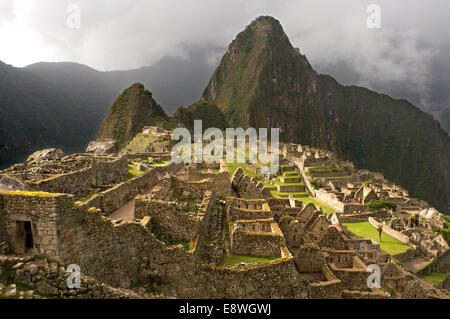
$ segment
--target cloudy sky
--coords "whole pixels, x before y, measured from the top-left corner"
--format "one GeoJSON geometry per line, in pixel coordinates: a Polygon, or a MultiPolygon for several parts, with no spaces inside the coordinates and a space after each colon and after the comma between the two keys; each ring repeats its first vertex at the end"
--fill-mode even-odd
{"type": "Polygon", "coordinates": [[[207,65],[215,66],[229,43],[250,21],[261,15],[272,15],[280,21],[294,46],[298,47],[308,58],[315,69],[322,73],[330,74],[343,84],[353,84],[365,86],[401,98],[406,98],[420,107],[432,113],[446,127],[450,127],[450,38],[448,34],[450,27],[450,2],[446,0],[373,0],[369,1],[345,0],[276,0],[226,0],[132,0],[0,0],[0,60],[18,67],[41,61],[71,61],[85,64],[99,70],[120,70],[152,65],[167,56],[190,61],[192,52],[203,51],[202,58],[207,65]],[[381,9],[381,29],[371,29],[367,27],[367,8],[369,4],[378,4],[381,9]],[[78,10],[80,19],[79,28],[77,24],[78,10]]]}

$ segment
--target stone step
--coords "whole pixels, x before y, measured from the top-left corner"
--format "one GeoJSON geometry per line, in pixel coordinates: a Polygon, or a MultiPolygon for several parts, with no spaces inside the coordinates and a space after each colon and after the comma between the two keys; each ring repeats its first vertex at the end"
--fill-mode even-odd
{"type": "Polygon", "coordinates": [[[295,170],[295,166],[293,165],[284,165],[280,167],[280,168],[282,172],[291,171],[295,170]]]}
{"type": "Polygon", "coordinates": [[[276,185],[279,192],[287,193],[288,192],[304,192],[305,190],[305,186],[303,185],[293,185],[286,184],[282,185],[276,185]]]}
{"type": "Polygon", "coordinates": [[[300,193],[295,194],[289,193],[278,193],[277,195],[280,197],[285,198],[289,198],[290,195],[292,195],[296,198],[309,197],[309,194],[306,192],[301,192],[303,193],[298,194],[300,193]]]}
{"type": "Polygon", "coordinates": [[[295,172],[293,171],[291,172],[283,172],[283,176],[294,176],[298,175],[296,171],[295,172]]]}
{"type": "Polygon", "coordinates": [[[284,176],[280,176],[279,179],[282,183],[300,183],[301,181],[300,177],[299,176],[291,175],[296,177],[284,176]]]}

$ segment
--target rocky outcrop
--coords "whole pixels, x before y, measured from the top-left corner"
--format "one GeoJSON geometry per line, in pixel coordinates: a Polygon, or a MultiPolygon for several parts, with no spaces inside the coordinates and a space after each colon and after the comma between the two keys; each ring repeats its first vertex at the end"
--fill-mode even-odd
{"type": "Polygon", "coordinates": [[[111,154],[115,155],[117,154],[119,150],[117,141],[113,139],[103,139],[101,140],[91,141],[86,149],[86,153],[92,153],[98,155],[107,155],[111,154]]]}
{"type": "Polygon", "coordinates": [[[30,155],[27,160],[27,164],[36,164],[38,165],[46,161],[53,160],[60,160],[65,156],[64,152],[60,149],[52,148],[47,148],[49,149],[45,149],[37,151],[30,155]]]}
{"type": "Polygon", "coordinates": [[[16,284],[9,285],[3,289],[3,293],[6,297],[23,299],[24,298],[39,298],[46,297],[66,299],[138,299],[149,296],[141,295],[133,291],[124,289],[114,288],[106,284],[99,282],[93,278],[80,273],[80,287],[69,288],[68,283],[76,283],[68,278],[73,273],[63,266],[59,265],[55,262],[50,262],[46,259],[32,258],[27,259],[23,258],[7,257],[0,257],[0,265],[3,273],[7,273],[7,277],[8,281],[13,281],[23,287],[30,288],[25,291],[18,291],[16,284]]]}

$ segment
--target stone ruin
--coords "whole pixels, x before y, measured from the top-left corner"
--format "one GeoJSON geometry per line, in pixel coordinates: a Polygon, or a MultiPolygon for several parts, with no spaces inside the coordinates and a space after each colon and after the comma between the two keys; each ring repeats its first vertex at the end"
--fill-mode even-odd
{"type": "MultiPolygon", "coordinates": [[[[24,284],[46,296],[92,298],[151,298],[155,295],[184,298],[347,298],[445,298],[441,290],[428,285],[389,260],[377,243],[354,235],[341,225],[337,214],[325,215],[312,204],[305,204],[293,198],[274,199],[264,185],[238,168],[231,178],[223,163],[215,165],[198,164],[189,166],[185,173],[183,163],[145,168],[140,175],[129,178],[128,156],[98,155],[93,145],[93,153],[63,156],[56,151],[42,152],[26,163],[18,164],[0,172],[0,226],[0,250],[11,255],[0,258],[2,268],[9,269],[16,282],[24,284]],[[63,265],[76,264],[80,266],[84,285],[82,291],[59,288],[67,276],[66,269],[52,261],[63,265]],[[367,265],[378,263],[383,271],[382,289],[366,289],[367,265]],[[229,267],[222,263],[232,255],[266,258],[266,262],[240,263],[229,267]],[[128,218],[117,218],[112,216],[129,204],[133,215],[128,218]],[[102,189],[91,196],[85,196],[94,188],[102,189]],[[38,272],[42,281],[28,274],[38,272]],[[46,256],[45,262],[39,259],[36,255],[46,256]]],[[[297,167],[296,156],[302,156],[310,163],[338,162],[333,154],[308,147],[289,145],[284,151],[297,167]]],[[[363,202],[370,196],[380,196],[380,188],[374,187],[361,197],[363,202]]],[[[342,163],[348,170],[352,170],[350,163],[342,163]]],[[[433,269],[445,266],[436,262],[433,269]]],[[[443,243],[438,239],[432,247],[443,243]]],[[[337,182],[332,191],[338,192],[337,182]]],[[[425,220],[429,213],[420,216],[425,220]]]]}

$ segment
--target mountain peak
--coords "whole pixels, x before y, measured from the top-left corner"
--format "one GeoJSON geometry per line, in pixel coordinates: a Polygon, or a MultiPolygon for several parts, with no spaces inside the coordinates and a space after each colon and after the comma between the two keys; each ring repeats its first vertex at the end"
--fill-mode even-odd
{"type": "Polygon", "coordinates": [[[146,90],[143,84],[139,83],[135,83],[121,94],[119,96],[112,105],[108,115],[105,120],[99,135],[99,139],[110,138],[116,139],[119,143],[119,146],[123,146],[128,142],[147,125],[160,124],[168,120],[168,117],[160,105],[154,100],[150,91],[146,90]]]}
{"type": "Polygon", "coordinates": [[[329,76],[318,75],[312,68],[305,56],[292,46],[280,23],[272,17],[262,16],[251,22],[232,42],[210,80],[202,96],[203,101],[217,105],[224,114],[228,123],[233,127],[279,128],[281,141],[298,143],[328,149],[353,162],[358,166],[385,173],[386,177],[407,188],[415,196],[425,199],[440,209],[446,210],[450,201],[448,194],[449,180],[449,145],[447,136],[432,118],[408,103],[359,87],[345,87],[329,76]],[[439,154],[427,158],[421,154],[439,154]],[[428,127],[422,131],[417,127],[428,127]]]}

